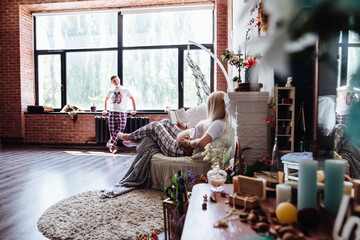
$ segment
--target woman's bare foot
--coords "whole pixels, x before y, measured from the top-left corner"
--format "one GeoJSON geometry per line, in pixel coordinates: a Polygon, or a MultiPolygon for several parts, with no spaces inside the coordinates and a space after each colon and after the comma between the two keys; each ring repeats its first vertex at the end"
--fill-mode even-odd
{"type": "Polygon", "coordinates": [[[123,140],[126,141],[131,141],[131,139],[130,134],[123,134],[123,140]]]}
{"type": "Polygon", "coordinates": [[[113,149],[109,148],[110,153],[113,153],[113,149]]]}
{"type": "Polygon", "coordinates": [[[112,154],[116,154],[117,152],[117,150],[115,148],[112,152],[112,154]]]}
{"type": "Polygon", "coordinates": [[[117,135],[119,139],[124,140],[126,141],[131,140],[130,135],[131,134],[126,134],[122,132],[119,132],[117,135]]]}

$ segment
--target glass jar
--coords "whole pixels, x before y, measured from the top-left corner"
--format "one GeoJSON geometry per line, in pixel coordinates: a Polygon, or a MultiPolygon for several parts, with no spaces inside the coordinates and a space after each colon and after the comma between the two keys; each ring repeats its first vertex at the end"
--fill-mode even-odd
{"type": "Polygon", "coordinates": [[[212,187],[211,188],[212,191],[217,192],[221,192],[224,190],[223,186],[227,178],[227,173],[223,170],[220,169],[219,164],[220,163],[216,163],[215,162],[214,167],[212,170],[208,171],[207,175],[208,181],[212,187]]]}

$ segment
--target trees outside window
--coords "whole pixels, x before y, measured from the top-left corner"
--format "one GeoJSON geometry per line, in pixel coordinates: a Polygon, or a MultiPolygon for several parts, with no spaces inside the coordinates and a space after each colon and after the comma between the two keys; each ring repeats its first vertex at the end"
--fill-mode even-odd
{"type": "Polygon", "coordinates": [[[165,11],[131,13],[110,11],[104,12],[69,13],[34,16],[35,28],[35,45],[37,104],[60,109],[67,104],[73,105],[88,111],[94,101],[101,111],[107,90],[111,88],[110,77],[116,74],[121,78],[121,83],[132,91],[136,100],[138,110],[148,112],[164,111],[165,106],[169,105],[174,108],[195,106],[197,102],[196,89],[193,76],[185,60],[186,55],[189,50],[194,60],[200,67],[210,86],[214,81],[214,76],[211,58],[208,54],[194,46],[188,47],[188,41],[192,40],[204,45],[213,52],[213,9],[198,9],[193,10],[165,11]]]}

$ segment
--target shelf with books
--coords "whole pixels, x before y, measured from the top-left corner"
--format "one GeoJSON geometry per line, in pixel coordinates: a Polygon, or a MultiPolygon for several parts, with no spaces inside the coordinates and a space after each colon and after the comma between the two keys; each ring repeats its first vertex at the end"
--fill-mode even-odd
{"type": "Polygon", "coordinates": [[[276,123],[275,136],[278,140],[278,150],[280,154],[283,154],[294,151],[294,126],[295,122],[294,118],[295,108],[295,87],[275,87],[274,90],[275,101],[276,123]]]}

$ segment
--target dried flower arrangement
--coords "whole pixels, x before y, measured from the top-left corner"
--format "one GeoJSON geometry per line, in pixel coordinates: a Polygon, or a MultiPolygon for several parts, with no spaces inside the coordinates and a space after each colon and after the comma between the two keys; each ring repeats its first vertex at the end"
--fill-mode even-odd
{"type": "Polygon", "coordinates": [[[220,169],[225,169],[226,165],[227,166],[230,156],[232,148],[230,146],[229,148],[223,147],[224,146],[220,143],[209,143],[204,147],[205,151],[201,154],[204,156],[204,160],[207,161],[211,161],[212,165],[217,162],[219,165],[220,169]]]}

